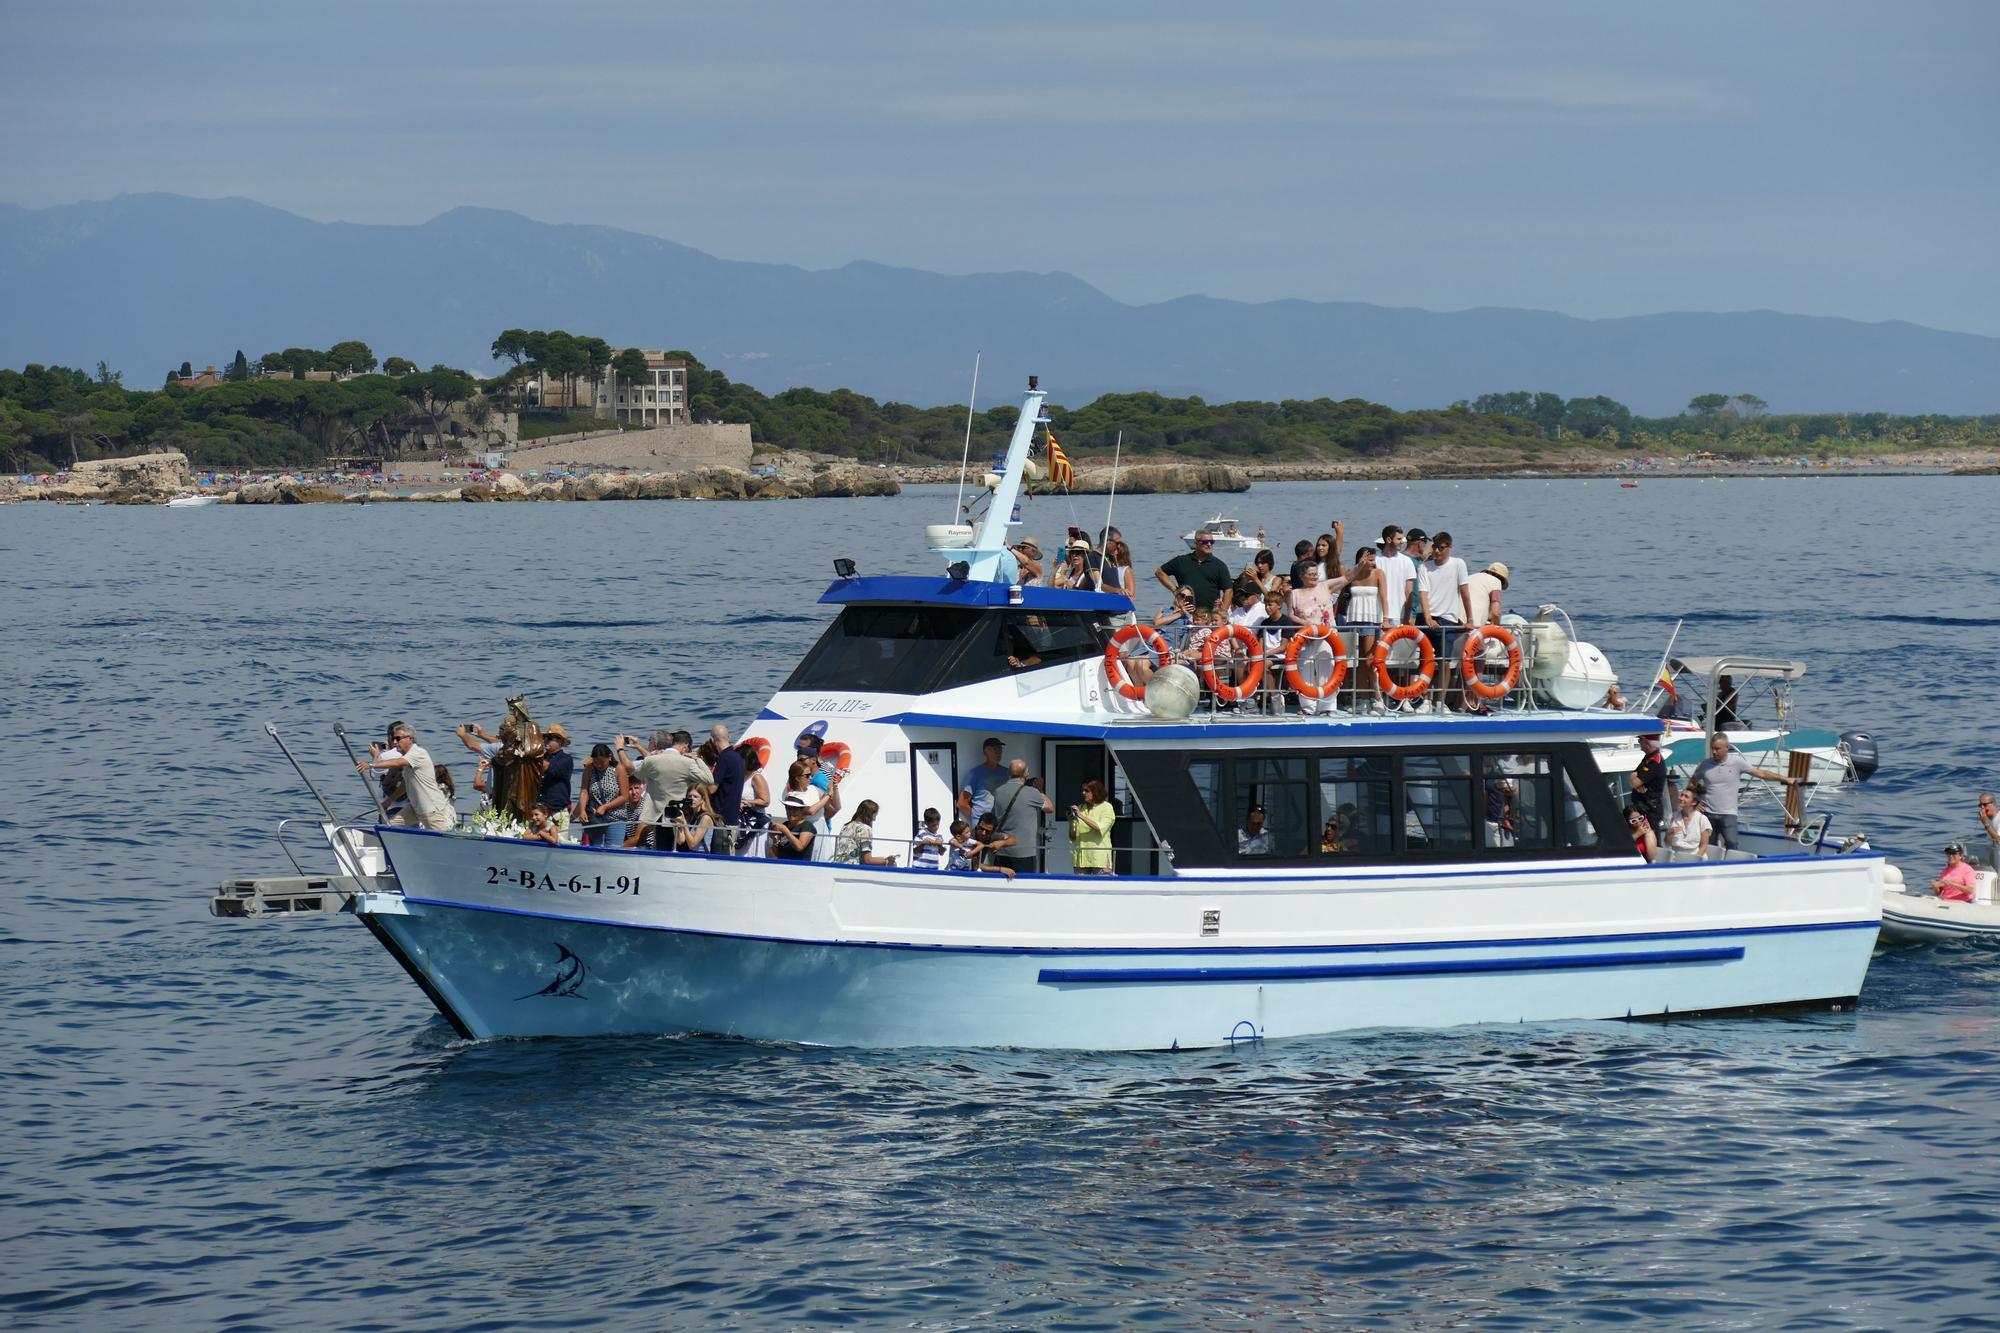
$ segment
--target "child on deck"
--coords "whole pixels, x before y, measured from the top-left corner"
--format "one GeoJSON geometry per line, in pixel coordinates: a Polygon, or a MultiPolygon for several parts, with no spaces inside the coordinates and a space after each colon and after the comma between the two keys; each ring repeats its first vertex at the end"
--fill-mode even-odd
{"type": "Polygon", "coordinates": [[[923,814],[923,825],[913,838],[911,862],[912,867],[935,870],[943,867],[947,849],[947,839],[940,829],[940,812],[935,808],[926,808],[923,814]]]}
{"type": "Polygon", "coordinates": [[[968,824],[964,819],[955,819],[950,826],[950,837],[947,853],[946,869],[954,871],[970,871],[974,869],[977,857],[982,849],[981,844],[971,836],[968,824]]]}

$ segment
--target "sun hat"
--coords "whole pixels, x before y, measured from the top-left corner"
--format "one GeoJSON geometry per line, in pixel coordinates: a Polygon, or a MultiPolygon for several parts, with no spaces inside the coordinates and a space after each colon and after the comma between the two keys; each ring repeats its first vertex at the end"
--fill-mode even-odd
{"type": "Polygon", "coordinates": [[[1504,585],[1508,584],[1510,576],[1508,567],[1504,562],[1494,561],[1487,566],[1482,572],[1494,575],[1500,579],[1504,585]]]}
{"type": "Polygon", "coordinates": [[[566,744],[570,742],[570,737],[565,728],[559,723],[552,723],[543,728],[544,738],[552,736],[558,738],[566,744]]]}

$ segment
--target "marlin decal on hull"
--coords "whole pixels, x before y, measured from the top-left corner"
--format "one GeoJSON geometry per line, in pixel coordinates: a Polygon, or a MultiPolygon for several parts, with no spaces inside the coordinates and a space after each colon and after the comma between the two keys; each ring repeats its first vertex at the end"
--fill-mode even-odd
{"type": "Polygon", "coordinates": [[[517,997],[517,1001],[541,997],[580,998],[580,988],[588,973],[588,969],[581,959],[565,946],[559,943],[557,947],[559,955],[555,977],[542,989],[517,997]]]}

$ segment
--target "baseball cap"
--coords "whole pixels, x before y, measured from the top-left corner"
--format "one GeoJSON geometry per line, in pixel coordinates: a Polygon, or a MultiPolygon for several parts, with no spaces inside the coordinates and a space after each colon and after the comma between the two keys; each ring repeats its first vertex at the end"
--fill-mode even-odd
{"type": "Polygon", "coordinates": [[[1005,748],[1005,744],[999,737],[989,736],[982,743],[982,749],[990,747],[995,748],[1005,748]]]}
{"type": "Polygon", "coordinates": [[[1422,528],[1410,528],[1405,535],[1405,543],[1409,543],[1428,540],[1428,534],[1422,528]]]}

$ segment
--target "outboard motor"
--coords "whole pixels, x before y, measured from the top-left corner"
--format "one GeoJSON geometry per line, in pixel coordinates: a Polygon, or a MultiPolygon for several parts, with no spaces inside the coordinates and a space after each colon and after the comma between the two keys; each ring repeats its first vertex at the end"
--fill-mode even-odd
{"type": "Polygon", "coordinates": [[[1861,731],[1842,733],[1839,739],[1841,748],[1848,758],[1856,781],[1865,781],[1874,774],[1879,766],[1879,754],[1876,742],[1871,733],[1861,731]]]}

